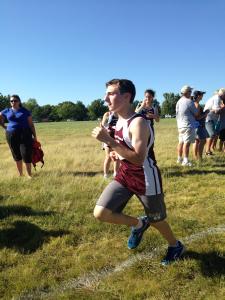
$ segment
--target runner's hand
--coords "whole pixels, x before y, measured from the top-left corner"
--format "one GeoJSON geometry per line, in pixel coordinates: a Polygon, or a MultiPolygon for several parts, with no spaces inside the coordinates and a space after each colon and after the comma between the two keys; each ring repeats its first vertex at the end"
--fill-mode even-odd
{"type": "Polygon", "coordinates": [[[98,140],[107,144],[107,143],[111,138],[107,130],[102,126],[98,127],[97,127],[93,129],[92,133],[92,137],[96,138],[98,140]]]}

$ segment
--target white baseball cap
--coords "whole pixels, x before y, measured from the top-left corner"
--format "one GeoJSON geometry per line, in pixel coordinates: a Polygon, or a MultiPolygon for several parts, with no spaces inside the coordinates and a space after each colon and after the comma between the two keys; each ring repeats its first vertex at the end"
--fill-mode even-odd
{"type": "Polygon", "coordinates": [[[219,97],[220,96],[224,96],[225,94],[225,88],[220,88],[218,92],[219,97]]]}
{"type": "Polygon", "coordinates": [[[185,94],[187,92],[191,92],[193,89],[194,88],[187,85],[185,85],[181,88],[181,92],[180,90],[181,94],[185,94]]]}

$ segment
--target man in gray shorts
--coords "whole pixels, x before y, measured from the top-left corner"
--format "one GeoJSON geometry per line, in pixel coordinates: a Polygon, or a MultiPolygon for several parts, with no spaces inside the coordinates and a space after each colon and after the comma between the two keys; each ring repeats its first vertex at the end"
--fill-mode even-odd
{"type": "Polygon", "coordinates": [[[94,216],[101,221],[117,224],[131,226],[131,234],[128,240],[128,248],[133,249],[137,247],[141,241],[143,234],[150,225],[156,228],[167,241],[169,245],[167,253],[165,257],[162,261],[162,265],[166,265],[181,257],[185,249],[182,243],[176,239],[169,225],[166,221],[166,210],[160,172],[156,164],[153,148],[154,138],[154,134],[150,124],[144,116],[135,113],[132,107],[132,103],[136,93],[134,84],[129,80],[123,79],[114,79],[106,83],[106,93],[105,100],[108,104],[109,110],[117,113],[119,117],[116,127],[114,138],[110,137],[107,131],[102,127],[96,127],[92,132],[92,136],[100,141],[105,143],[112,149],[111,154],[112,159],[120,159],[120,166],[117,174],[113,181],[107,186],[101,195],[94,209],[94,216]],[[122,213],[125,206],[133,195],[136,195],[143,205],[146,215],[138,218],[126,215],[122,213]]]}
{"type": "Polygon", "coordinates": [[[195,106],[194,102],[191,99],[192,88],[186,85],[181,88],[181,93],[182,97],[178,101],[176,105],[176,115],[178,131],[179,135],[178,139],[179,139],[177,150],[178,154],[177,163],[181,163],[184,166],[190,166],[192,165],[188,158],[189,154],[190,144],[195,142],[195,119],[198,114],[198,110],[195,106]]]}

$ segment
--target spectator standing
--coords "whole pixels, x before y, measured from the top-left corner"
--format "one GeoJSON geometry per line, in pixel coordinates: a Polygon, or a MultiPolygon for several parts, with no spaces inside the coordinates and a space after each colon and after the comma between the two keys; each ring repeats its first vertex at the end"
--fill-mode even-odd
{"type": "Polygon", "coordinates": [[[159,122],[159,115],[158,108],[152,104],[155,96],[155,91],[154,91],[151,89],[147,89],[144,94],[144,100],[140,103],[138,105],[135,110],[136,113],[139,113],[143,115],[150,121],[152,129],[153,129],[154,132],[154,120],[157,122],[159,122]]]}
{"type": "Polygon", "coordinates": [[[207,115],[208,111],[204,113],[203,114],[203,109],[201,105],[199,103],[202,99],[205,92],[196,90],[196,91],[193,92],[193,100],[195,105],[198,110],[199,108],[199,115],[196,119],[196,128],[195,130],[196,134],[195,138],[195,142],[193,145],[193,154],[195,159],[198,160],[202,160],[202,157],[204,146],[206,142],[207,132],[205,126],[205,119],[207,115]]]}
{"type": "Polygon", "coordinates": [[[188,158],[189,156],[189,152],[190,144],[195,142],[195,126],[196,118],[198,115],[199,110],[195,105],[191,98],[192,88],[186,85],[181,88],[181,97],[178,101],[176,105],[176,114],[177,124],[179,136],[178,138],[179,140],[177,148],[178,155],[177,162],[182,164],[182,166],[190,166],[192,165],[188,158]]]}
{"type": "Polygon", "coordinates": [[[205,105],[204,110],[205,111],[209,110],[209,112],[206,118],[205,126],[206,126],[207,133],[206,148],[206,155],[209,156],[213,155],[213,143],[218,134],[217,132],[217,128],[216,128],[222,106],[222,101],[225,100],[225,88],[221,88],[216,94],[209,99],[208,100],[205,105]]]}
{"type": "Polygon", "coordinates": [[[225,100],[223,100],[222,107],[221,112],[220,110],[219,123],[219,151],[221,151],[225,152],[225,100]]]}
{"type": "Polygon", "coordinates": [[[30,179],[32,175],[31,172],[32,150],[32,142],[33,144],[32,135],[34,140],[37,140],[35,128],[32,120],[31,113],[27,109],[22,106],[20,98],[18,95],[12,95],[10,98],[10,102],[11,108],[7,108],[0,112],[0,118],[1,126],[5,129],[6,133],[6,138],[14,160],[15,160],[19,176],[23,176],[23,161],[25,164],[28,177],[30,179]],[[3,123],[8,122],[7,128],[3,123]]]}

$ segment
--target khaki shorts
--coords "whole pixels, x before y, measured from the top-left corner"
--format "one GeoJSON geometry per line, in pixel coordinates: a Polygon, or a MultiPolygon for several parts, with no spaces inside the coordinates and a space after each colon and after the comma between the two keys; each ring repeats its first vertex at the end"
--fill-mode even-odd
{"type": "MultiPolygon", "coordinates": [[[[96,204],[96,205],[101,206],[110,210],[113,212],[121,213],[123,209],[124,209],[128,202],[134,194],[134,193],[122,185],[118,182],[114,180],[104,190],[96,204]]],[[[136,195],[143,206],[146,214],[148,217],[150,222],[155,223],[164,220],[166,217],[166,207],[164,201],[164,194],[158,194],[151,196],[140,195],[136,195]]]]}
{"type": "Polygon", "coordinates": [[[193,128],[182,128],[178,129],[179,136],[178,139],[179,139],[179,143],[193,143],[195,142],[196,132],[195,134],[195,129],[193,128]]]}

